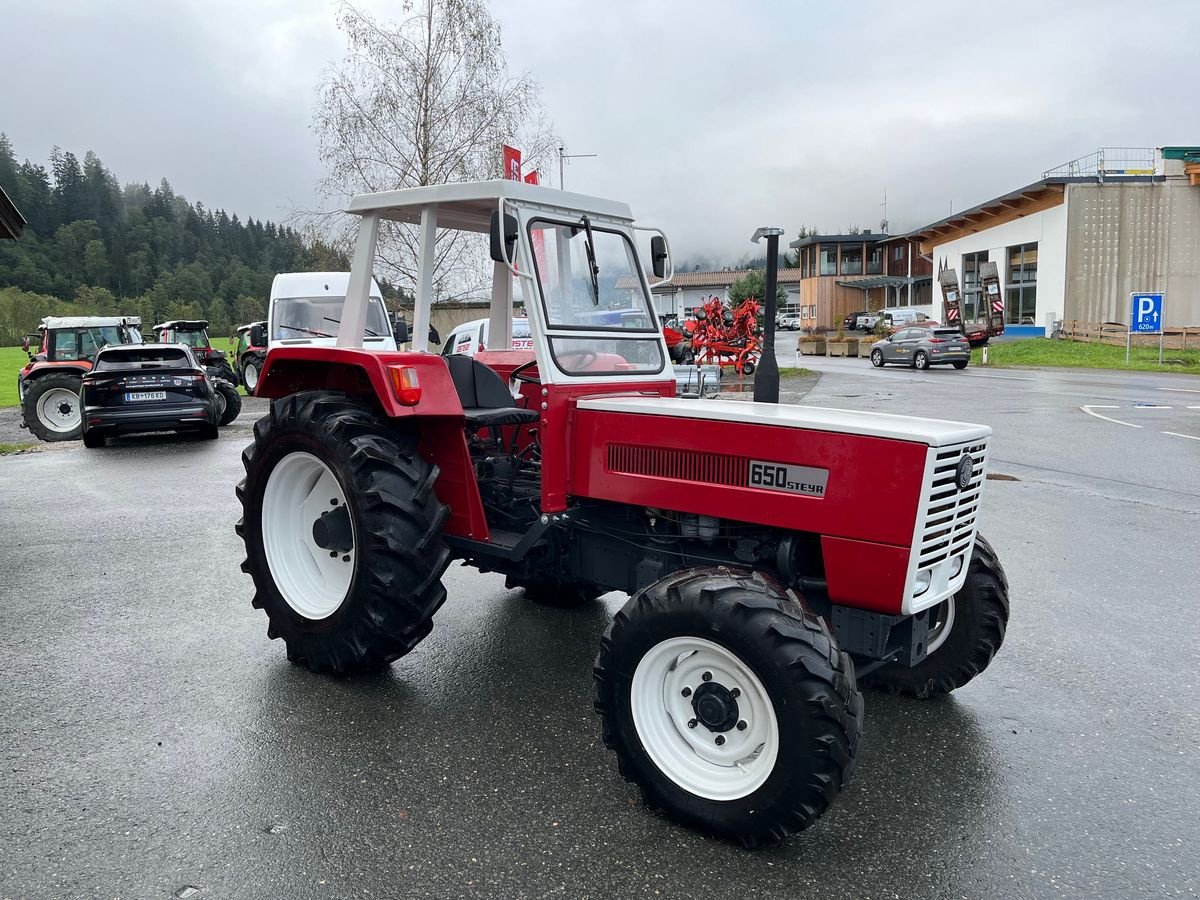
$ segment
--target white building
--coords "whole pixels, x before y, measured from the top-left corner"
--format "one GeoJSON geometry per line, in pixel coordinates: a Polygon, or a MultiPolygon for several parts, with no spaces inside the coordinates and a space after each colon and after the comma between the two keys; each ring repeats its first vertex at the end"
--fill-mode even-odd
{"type": "MultiPolygon", "coordinates": [[[[1129,323],[1129,293],[1136,291],[1165,291],[1167,325],[1200,324],[1200,147],[1169,147],[1156,150],[1101,150],[1043,174],[1042,180],[917,230],[923,254],[931,258],[935,273],[947,267],[957,270],[966,320],[977,319],[980,299],[979,267],[984,260],[997,263],[1005,304],[1006,334],[1042,335],[1056,319],[1129,323]]],[[[940,309],[940,297],[935,297],[934,316],[940,309]]]]}

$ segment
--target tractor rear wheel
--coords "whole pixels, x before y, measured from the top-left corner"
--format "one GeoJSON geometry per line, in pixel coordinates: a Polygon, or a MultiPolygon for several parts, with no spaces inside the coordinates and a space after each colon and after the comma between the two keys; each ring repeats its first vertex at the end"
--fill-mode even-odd
{"type": "Polygon", "coordinates": [[[648,805],[659,808],[686,825],[740,841],[747,847],[773,843],[814,823],[846,784],[855,764],[862,734],[863,706],[850,657],[839,649],[825,624],[771,579],[759,573],[718,568],[684,570],[642,589],[619,611],[604,635],[594,671],[605,745],[616,752],[622,777],[640,787],[648,805]]]}
{"type": "Polygon", "coordinates": [[[992,546],[981,536],[977,536],[965,583],[959,591],[936,609],[927,639],[927,656],[913,668],[892,663],[871,672],[862,679],[865,686],[924,699],[946,694],[966,684],[988,666],[1003,642],[1009,616],[1008,583],[1003,569],[992,546]]]}
{"type": "Polygon", "coordinates": [[[244,511],[236,529],[246,544],[247,558],[241,567],[253,577],[256,590],[252,605],[265,610],[269,620],[268,637],[284,639],[289,659],[314,671],[341,674],[377,670],[412,650],[431,631],[433,615],[447,597],[440,578],[450,559],[440,531],[449,511],[433,493],[438,469],[417,453],[418,430],[396,427],[366,406],[333,392],[304,392],[273,401],[269,414],[254,425],[254,442],[242,454],[247,476],[236,489],[244,511]]]}
{"type": "Polygon", "coordinates": [[[78,374],[61,373],[39,376],[27,387],[23,402],[25,420],[31,432],[41,440],[47,442],[54,442],[79,439],[82,433],[82,422],[80,392],[82,380],[78,374]]]}
{"type": "Polygon", "coordinates": [[[218,419],[218,426],[224,426],[235,420],[240,414],[242,407],[241,395],[233,385],[225,381],[219,381],[215,386],[215,390],[222,399],[224,404],[218,419]]]}

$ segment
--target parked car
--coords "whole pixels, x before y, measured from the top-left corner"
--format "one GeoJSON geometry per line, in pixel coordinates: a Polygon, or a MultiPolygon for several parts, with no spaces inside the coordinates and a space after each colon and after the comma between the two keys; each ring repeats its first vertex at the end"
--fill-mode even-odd
{"type": "Polygon", "coordinates": [[[842,323],[842,328],[845,330],[854,330],[857,326],[857,321],[859,316],[866,315],[866,311],[856,311],[850,313],[843,318],[842,323]]]}
{"type": "Polygon", "coordinates": [[[793,330],[799,330],[801,327],[801,319],[799,314],[791,313],[778,318],[778,327],[782,329],[793,330]]]}
{"type": "Polygon", "coordinates": [[[858,314],[855,327],[866,332],[873,331],[881,315],[889,327],[898,328],[908,325],[938,325],[924,313],[910,308],[887,308],[881,310],[858,314]]]}
{"type": "Polygon", "coordinates": [[[876,342],[871,352],[871,364],[879,368],[888,363],[898,363],[924,370],[933,365],[952,365],[957,369],[966,369],[970,358],[970,348],[964,336],[956,327],[905,327],[889,337],[876,342]]]}
{"type": "MultiPolygon", "coordinates": [[[[448,336],[441,352],[442,356],[461,354],[472,356],[488,347],[489,327],[489,319],[477,319],[460,324],[454,328],[448,336]]],[[[533,350],[533,343],[527,317],[513,318],[511,349],[533,350]]]]}
{"type": "Polygon", "coordinates": [[[107,347],[98,353],[92,370],[82,377],[81,395],[83,443],[90,448],[103,447],[108,437],[124,433],[168,430],[198,433],[204,440],[218,437],[219,402],[211,380],[188,346],[181,344],[140,344],[107,347]]]}

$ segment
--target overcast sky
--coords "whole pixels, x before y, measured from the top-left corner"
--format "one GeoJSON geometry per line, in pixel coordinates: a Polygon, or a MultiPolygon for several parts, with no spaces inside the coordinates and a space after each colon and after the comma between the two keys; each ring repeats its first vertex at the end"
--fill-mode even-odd
{"type": "MultiPolygon", "coordinates": [[[[877,229],[885,185],[892,233],[916,227],[1035,180],[1043,170],[1101,147],[1200,143],[1200,109],[1195,84],[1200,2],[962,2],[856,3],[569,0],[492,0],[512,69],[538,77],[548,112],[570,152],[599,154],[567,166],[567,188],[628,201],[639,218],[669,230],[676,255],[736,258],[751,250],[749,235],[759,225],[781,225],[791,235],[804,224],[835,232],[851,224],[877,229]]],[[[285,220],[294,208],[314,205],[321,171],[310,123],[317,82],[345,48],[329,0],[111,0],[96,2],[0,0],[6,78],[0,92],[0,124],[20,156],[45,161],[51,146],[97,153],[122,182],[168,180],[187,198],[256,218],[285,220]]],[[[400,3],[370,0],[362,6],[384,17],[398,15],[400,3]]]]}

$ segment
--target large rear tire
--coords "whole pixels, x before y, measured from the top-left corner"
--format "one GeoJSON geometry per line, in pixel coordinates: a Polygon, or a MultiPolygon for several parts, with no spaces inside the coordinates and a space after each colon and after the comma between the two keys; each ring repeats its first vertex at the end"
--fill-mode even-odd
{"type": "Polygon", "coordinates": [[[863,685],[923,699],[946,694],[964,685],[986,669],[1003,643],[1009,616],[1008,581],[994,549],[982,536],[977,536],[966,579],[962,588],[935,611],[932,627],[927,639],[928,653],[922,661],[912,668],[893,663],[879,668],[864,676],[863,685]]]}
{"type": "Polygon", "coordinates": [[[753,846],[773,843],[814,823],[848,781],[855,764],[862,732],[863,706],[850,657],[841,651],[822,620],[809,612],[774,581],[760,574],[720,568],[683,570],[639,591],[617,614],[604,636],[594,670],[604,743],[617,754],[621,776],[640,787],[648,805],[662,809],[681,823],[753,846]]]}
{"type": "Polygon", "coordinates": [[[42,441],[55,442],[80,439],[82,432],[82,417],[80,393],[81,379],[78,374],[61,373],[44,375],[35,378],[27,388],[23,401],[23,414],[29,430],[42,441]]]}
{"type": "Polygon", "coordinates": [[[220,394],[224,401],[224,406],[218,418],[218,426],[224,426],[235,420],[240,414],[242,407],[242,399],[235,386],[225,381],[218,381],[214,389],[220,394]]]}
{"type": "Polygon", "coordinates": [[[440,578],[450,559],[440,531],[449,511],[433,493],[438,470],[417,453],[418,430],[396,427],[368,407],[331,392],[303,392],[274,401],[269,414],[254,425],[254,443],[242,453],[247,476],[236,490],[244,511],[237,528],[248,550],[243,569],[253,577],[256,589],[253,605],[266,611],[269,621],[268,636],[285,640],[289,660],[315,671],[339,674],[377,670],[411,651],[431,630],[433,615],[447,597],[440,578]]]}

